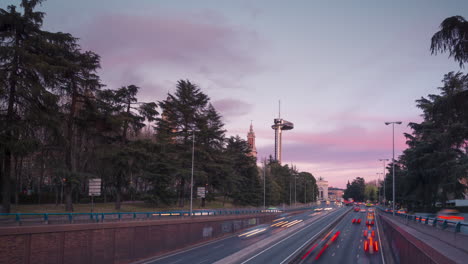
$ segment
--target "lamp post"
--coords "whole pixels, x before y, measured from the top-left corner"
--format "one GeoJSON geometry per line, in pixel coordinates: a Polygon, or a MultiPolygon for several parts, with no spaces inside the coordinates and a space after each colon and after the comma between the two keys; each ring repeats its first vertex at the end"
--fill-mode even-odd
{"type": "Polygon", "coordinates": [[[378,187],[377,192],[377,199],[380,203],[380,194],[379,189],[380,191],[379,183],[380,179],[380,175],[383,175],[383,173],[375,173],[378,175],[377,184],[377,189],[378,187]]]}
{"type": "Polygon", "coordinates": [[[195,130],[191,130],[192,134],[192,160],[191,177],[191,182],[190,187],[191,185],[190,198],[190,216],[194,215],[193,214],[193,189],[194,185],[193,181],[194,169],[194,153],[195,135],[195,130]]]}
{"type": "Polygon", "coordinates": [[[263,176],[263,186],[264,184],[263,189],[264,193],[263,198],[264,202],[263,200],[263,207],[265,211],[266,207],[266,159],[264,159],[264,163],[263,176]]]}
{"type": "Polygon", "coordinates": [[[383,161],[383,178],[384,188],[383,195],[384,205],[386,202],[386,189],[385,172],[386,168],[385,165],[386,161],[389,161],[389,159],[379,159],[379,161],[383,161]]]}
{"type": "Polygon", "coordinates": [[[394,129],[394,125],[397,124],[402,124],[402,122],[400,121],[393,121],[391,122],[385,122],[385,125],[389,125],[392,124],[392,141],[393,145],[392,158],[392,166],[393,180],[392,184],[393,188],[393,193],[392,197],[393,201],[392,202],[392,206],[393,216],[395,216],[395,157],[394,159],[395,153],[395,148],[394,129]]]}
{"type": "Polygon", "coordinates": [[[304,205],[308,204],[307,203],[307,197],[306,195],[307,191],[307,187],[306,189],[307,185],[307,179],[305,175],[304,176],[304,205]]]}
{"type": "Polygon", "coordinates": [[[294,174],[294,190],[295,198],[294,196],[295,200],[294,198],[295,201],[294,206],[298,205],[297,204],[297,186],[296,182],[297,176],[298,175],[294,174]]]}

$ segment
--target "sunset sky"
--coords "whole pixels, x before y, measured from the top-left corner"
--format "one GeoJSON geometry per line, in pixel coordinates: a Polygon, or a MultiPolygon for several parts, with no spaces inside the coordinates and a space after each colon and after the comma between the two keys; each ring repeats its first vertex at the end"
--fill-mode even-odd
{"type": "MultiPolygon", "coordinates": [[[[297,168],[325,178],[331,186],[345,187],[347,181],[359,176],[372,181],[383,168],[378,158],[391,158],[392,127],[383,125],[385,121],[401,120],[404,124],[395,127],[396,153],[400,154],[405,147],[404,132],[410,132],[407,126],[408,122],[418,122],[420,113],[415,104],[415,100],[430,93],[436,93],[445,72],[460,70],[458,64],[444,54],[436,56],[429,54],[430,40],[444,18],[455,15],[468,16],[468,0],[378,1],[374,0],[354,1],[283,1],[215,0],[209,1],[105,0],[47,0],[40,9],[47,13],[44,26],[46,30],[68,32],[79,38],[83,49],[95,51],[102,57],[101,78],[109,89],[131,84],[142,87],[141,101],[156,101],[164,99],[166,94],[174,91],[177,80],[188,79],[199,86],[211,99],[214,105],[223,116],[228,135],[246,136],[251,119],[256,133],[260,159],[274,153],[274,134],[271,126],[278,113],[278,100],[281,100],[283,118],[294,123],[296,129],[283,133],[283,162],[296,164],[297,168]]],[[[0,7],[20,2],[0,0],[0,7]]]]}

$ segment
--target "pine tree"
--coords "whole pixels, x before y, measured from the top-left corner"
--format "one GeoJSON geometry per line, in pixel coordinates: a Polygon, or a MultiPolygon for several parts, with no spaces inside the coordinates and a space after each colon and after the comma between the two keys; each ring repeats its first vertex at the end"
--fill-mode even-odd
{"type": "Polygon", "coordinates": [[[4,211],[10,212],[12,158],[20,142],[20,131],[31,131],[31,123],[25,122],[26,117],[35,119],[33,125],[42,126],[47,122],[47,117],[57,104],[59,98],[48,88],[57,86],[60,81],[58,77],[62,70],[66,67],[66,63],[62,57],[63,51],[72,50],[75,46],[75,40],[71,35],[62,33],[52,33],[41,30],[44,13],[35,11],[35,7],[43,1],[39,0],[21,0],[22,13],[18,12],[15,6],[11,5],[5,10],[0,8],[0,70],[2,78],[2,90],[1,105],[0,150],[4,166],[2,170],[2,206],[4,211]]]}

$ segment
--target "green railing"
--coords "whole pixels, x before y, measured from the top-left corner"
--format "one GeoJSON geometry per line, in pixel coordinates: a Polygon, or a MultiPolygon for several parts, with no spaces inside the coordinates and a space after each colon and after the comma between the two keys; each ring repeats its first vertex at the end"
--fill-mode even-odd
{"type": "MultiPolygon", "coordinates": [[[[95,223],[107,221],[136,220],[142,220],[161,219],[173,217],[190,217],[190,211],[166,211],[164,212],[123,212],[101,213],[0,213],[0,226],[4,225],[13,224],[21,225],[28,223],[37,223],[48,224],[52,222],[67,223],[95,223]]],[[[280,209],[234,209],[212,210],[196,210],[192,212],[192,217],[205,216],[243,215],[267,213],[279,213],[285,211],[291,211],[307,209],[312,207],[295,207],[282,210],[280,209]]]]}
{"type": "MultiPolygon", "coordinates": [[[[453,231],[456,233],[460,233],[461,231],[461,227],[464,226],[468,226],[468,223],[465,223],[461,221],[452,221],[445,219],[443,220],[436,217],[430,217],[426,216],[414,215],[407,214],[395,212],[395,215],[399,217],[406,219],[404,220],[415,222],[436,228],[439,228],[444,230],[450,228],[448,227],[453,227],[453,231]]],[[[394,213],[390,210],[381,208],[378,208],[381,212],[389,214],[393,214],[394,213]]]]}

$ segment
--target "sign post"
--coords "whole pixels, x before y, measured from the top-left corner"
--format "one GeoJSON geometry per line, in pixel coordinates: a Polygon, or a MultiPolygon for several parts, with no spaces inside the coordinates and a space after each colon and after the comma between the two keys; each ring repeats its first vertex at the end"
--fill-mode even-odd
{"type": "Polygon", "coordinates": [[[197,187],[197,196],[201,198],[202,200],[202,207],[204,207],[204,201],[206,194],[206,188],[204,187],[197,187]]]}
{"type": "Polygon", "coordinates": [[[101,179],[89,179],[89,196],[91,196],[91,201],[92,205],[91,212],[93,212],[94,208],[94,196],[100,196],[101,194],[101,179]]]}

